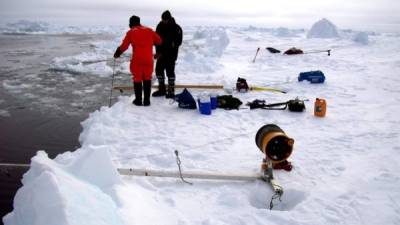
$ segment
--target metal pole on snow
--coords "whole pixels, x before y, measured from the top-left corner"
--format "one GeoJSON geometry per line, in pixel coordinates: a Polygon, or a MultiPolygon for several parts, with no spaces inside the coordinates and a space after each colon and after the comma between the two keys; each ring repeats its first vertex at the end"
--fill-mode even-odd
{"type": "Polygon", "coordinates": [[[259,51],[260,51],[260,47],[258,47],[256,53],[252,62],[255,63],[255,61],[259,51]]]}
{"type": "Polygon", "coordinates": [[[112,96],[113,86],[115,74],[115,66],[116,60],[114,57],[113,64],[113,68],[112,81],[110,91],[109,107],[111,107],[112,96]]]}

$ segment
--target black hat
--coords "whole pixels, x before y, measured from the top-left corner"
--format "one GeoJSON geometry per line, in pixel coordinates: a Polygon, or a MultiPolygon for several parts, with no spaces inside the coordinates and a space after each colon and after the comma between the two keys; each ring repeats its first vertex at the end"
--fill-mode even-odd
{"type": "Polygon", "coordinates": [[[172,18],[171,13],[167,10],[163,12],[161,16],[162,20],[170,20],[172,18]]]}
{"type": "Polygon", "coordinates": [[[134,15],[130,17],[129,23],[129,27],[131,28],[135,26],[140,25],[140,17],[134,15]]]}

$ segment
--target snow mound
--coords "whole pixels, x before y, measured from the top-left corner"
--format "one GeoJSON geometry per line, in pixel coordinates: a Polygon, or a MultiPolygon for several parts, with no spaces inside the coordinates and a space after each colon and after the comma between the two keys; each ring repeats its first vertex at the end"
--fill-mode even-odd
{"type": "Polygon", "coordinates": [[[339,34],[337,28],[333,23],[328,20],[324,18],[313,24],[312,28],[310,30],[307,34],[307,38],[335,38],[339,37],[339,34]]]}
{"type": "Polygon", "coordinates": [[[224,51],[228,45],[229,43],[229,38],[225,29],[221,28],[216,28],[218,29],[200,29],[196,31],[193,35],[193,41],[198,45],[203,47],[203,49],[202,53],[205,55],[209,56],[220,57],[222,56],[224,51]]]}
{"type": "Polygon", "coordinates": [[[353,39],[354,42],[365,45],[368,45],[369,41],[369,38],[367,33],[365,32],[360,32],[356,34],[353,39]]]}
{"type": "Polygon", "coordinates": [[[218,64],[218,60],[223,56],[225,50],[230,42],[226,29],[222,28],[200,28],[193,32],[192,36],[186,39],[184,37],[184,42],[180,49],[179,57],[178,61],[179,67],[177,67],[178,72],[186,72],[207,73],[211,73],[222,67],[218,64]]]}
{"type": "Polygon", "coordinates": [[[119,176],[110,159],[108,151],[98,148],[88,148],[83,151],[79,150],[75,153],[65,153],[66,156],[60,156],[55,160],[51,160],[44,151],[39,151],[36,156],[32,158],[31,166],[28,172],[24,176],[22,180],[23,185],[18,191],[14,200],[14,210],[3,218],[4,225],[23,225],[27,224],[36,225],[79,225],[83,224],[96,225],[123,224],[118,213],[116,204],[112,198],[106,193],[112,190],[113,186],[121,183],[119,176]]]}

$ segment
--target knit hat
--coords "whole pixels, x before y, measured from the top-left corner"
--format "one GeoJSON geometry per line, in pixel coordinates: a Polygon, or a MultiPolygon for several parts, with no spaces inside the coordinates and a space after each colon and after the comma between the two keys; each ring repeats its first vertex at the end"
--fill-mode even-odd
{"type": "Polygon", "coordinates": [[[130,17],[129,23],[129,27],[131,28],[135,26],[140,25],[140,17],[134,15],[130,17]]]}
{"type": "Polygon", "coordinates": [[[163,12],[161,16],[162,20],[170,20],[172,18],[171,13],[167,10],[163,12]]]}

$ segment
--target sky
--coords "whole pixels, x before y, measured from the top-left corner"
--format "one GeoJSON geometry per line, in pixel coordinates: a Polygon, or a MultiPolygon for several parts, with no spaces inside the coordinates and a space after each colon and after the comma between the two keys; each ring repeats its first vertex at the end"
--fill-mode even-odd
{"type": "Polygon", "coordinates": [[[196,0],[189,1],[179,0],[147,0],[143,1],[123,0],[19,0],[0,0],[0,17],[2,22],[13,22],[21,19],[36,20],[65,25],[116,25],[127,24],[129,17],[133,14],[140,16],[144,25],[155,26],[159,20],[161,14],[164,10],[169,9],[180,25],[226,25],[276,27],[303,28],[310,28],[313,23],[322,18],[326,18],[330,20],[340,28],[372,30],[383,30],[400,31],[400,0],[394,0],[278,0],[196,0]]]}

